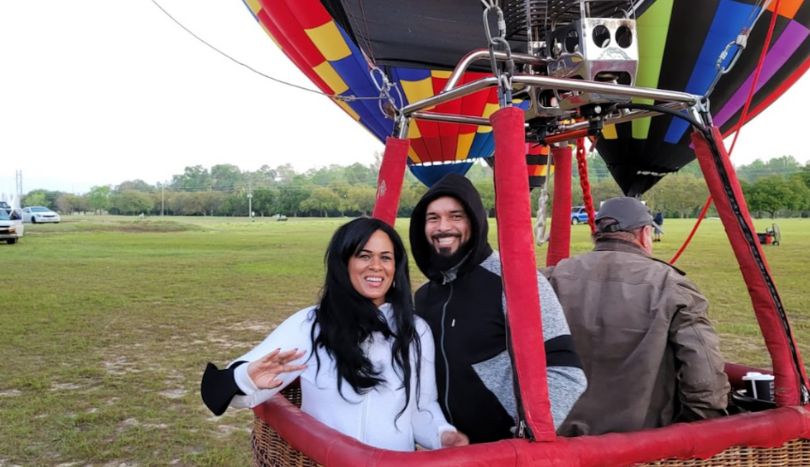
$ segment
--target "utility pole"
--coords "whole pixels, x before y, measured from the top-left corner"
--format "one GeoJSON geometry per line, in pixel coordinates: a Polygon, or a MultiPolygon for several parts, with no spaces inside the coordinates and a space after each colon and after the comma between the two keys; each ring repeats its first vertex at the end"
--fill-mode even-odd
{"type": "Polygon", "coordinates": [[[252,202],[252,196],[253,198],[252,191],[252,182],[249,181],[249,185],[248,192],[247,196],[249,205],[249,218],[252,222],[253,219],[252,202]]]}
{"type": "Polygon", "coordinates": [[[161,217],[165,216],[164,215],[165,203],[165,182],[161,184],[161,217]]]}
{"type": "Polygon", "coordinates": [[[22,171],[18,169],[15,173],[16,192],[17,202],[20,203],[20,208],[22,201],[23,186],[22,177],[22,171]]]}

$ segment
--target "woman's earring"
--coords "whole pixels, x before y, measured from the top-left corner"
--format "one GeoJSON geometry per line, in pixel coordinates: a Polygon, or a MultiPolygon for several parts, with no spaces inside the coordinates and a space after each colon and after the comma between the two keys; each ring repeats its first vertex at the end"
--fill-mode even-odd
{"type": "Polygon", "coordinates": [[[392,288],[394,288],[395,290],[396,286],[396,281],[393,281],[392,284],[392,288]]]}

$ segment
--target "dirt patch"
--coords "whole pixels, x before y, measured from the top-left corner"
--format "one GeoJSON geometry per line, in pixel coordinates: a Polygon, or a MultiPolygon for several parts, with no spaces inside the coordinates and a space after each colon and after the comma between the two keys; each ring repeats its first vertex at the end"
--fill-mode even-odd
{"type": "Polygon", "coordinates": [[[169,389],[158,393],[162,396],[171,399],[179,399],[185,396],[188,392],[184,389],[169,389]]]}
{"type": "Polygon", "coordinates": [[[68,391],[77,390],[82,388],[82,386],[74,383],[52,383],[50,387],[50,392],[63,391],[68,391]]]}
{"type": "Polygon", "coordinates": [[[160,429],[167,429],[169,424],[161,423],[142,423],[135,418],[127,418],[118,424],[117,431],[121,432],[127,429],[135,427],[140,427],[160,429]]]}
{"type": "Polygon", "coordinates": [[[160,221],[144,220],[137,220],[128,222],[115,222],[99,223],[95,222],[77,223],[72,225],[73,229],[84,232],[117,232],[140,233],[163,233],[172,232],[201,231],[205,230],[200,226],[172,221],[158,220],[160,221]]]}
{"type": "Polygon", "coordinates": [[[129,373],[139,373],[142,371],[137,368],[135,363],[131,362],[124,356],[118,356],[111,360],[102,361],[102,363],[107,372],[114,375],[121,375],[129,373]]]}

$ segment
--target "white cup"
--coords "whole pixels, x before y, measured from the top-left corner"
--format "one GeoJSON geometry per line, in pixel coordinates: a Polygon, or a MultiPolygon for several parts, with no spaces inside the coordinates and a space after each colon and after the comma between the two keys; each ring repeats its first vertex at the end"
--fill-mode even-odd
{"type": "Polygon", "coordinates": [[[746,390],[748,396],[756,399],[772,401],[774,398],[774,376],[757,372],[747,372],[745,376],[741,379],[745,382],[746,390]]]}

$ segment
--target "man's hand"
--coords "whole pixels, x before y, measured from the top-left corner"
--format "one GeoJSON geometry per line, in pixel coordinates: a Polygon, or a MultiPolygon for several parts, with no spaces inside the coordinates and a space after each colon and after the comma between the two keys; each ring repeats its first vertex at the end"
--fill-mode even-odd
{"type": "Polygon", "coordinates": [[[454,431],[444,431],[441,436],[441,444],[443,448],[465,446],[469,445],[469,441],[468,437],[464,434],[460,432],[454,431]]]}
{"type": "Polygon", "coordinates": [[[278,379],[278,376],[284,373],[299,371],[305,369],[308,365],[292,365],[288,363],[304,356],[304,351],[296,349],[285,351],[276,348],[275,350],[258,360],[251,362],[248,366],[247,371],[250,378],[259,389],[272,389],[277,387],[282,384],[282,380],[278,379]]]}

